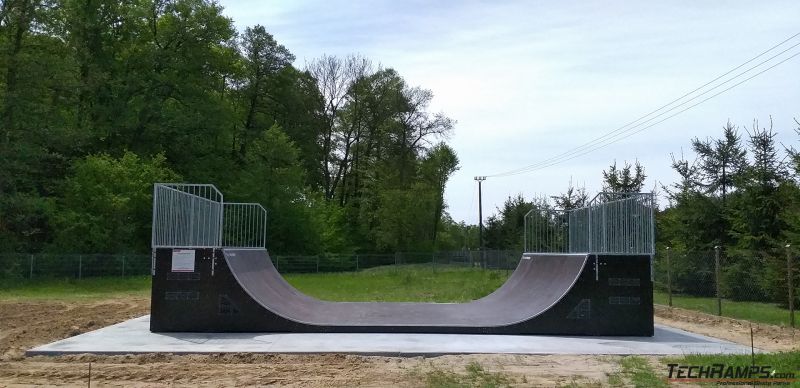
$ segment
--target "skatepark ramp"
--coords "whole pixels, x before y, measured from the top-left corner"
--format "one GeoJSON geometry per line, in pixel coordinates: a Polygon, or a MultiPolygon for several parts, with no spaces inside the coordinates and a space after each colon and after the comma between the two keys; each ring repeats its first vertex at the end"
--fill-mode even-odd
{"type": "Polygon", "coordinates": [[[652,336],[653,329],[652,282],[650,278],[650,255],[631,253],[621,254],[584,252],[570,253],[527,253],[522,256],[516,269],[502,286],[485,297],[464,303],[329,302],[310,297],[291,286],[276,270],[265,247],[266,211],[257,204],[225,203],[221,193],[212,186],[184,187],[162,184],[163,188],[156,185],[154,200],[153,279],[151,306],[151,330],[155,332],[402,332],[429,333],[522,334],[613,335],[652,336]],[[170,228],[191,228],[190,232],[172,232],[170,228]],[[188,242],[199,245],[180,245],[188,242]]]}

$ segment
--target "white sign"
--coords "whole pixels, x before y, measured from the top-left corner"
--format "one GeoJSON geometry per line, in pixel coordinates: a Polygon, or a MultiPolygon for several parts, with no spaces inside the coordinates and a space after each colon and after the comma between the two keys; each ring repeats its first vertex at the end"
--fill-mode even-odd
{"type": "Polygon", "coordinates": [[[195,264],[196,252],[195,250],[177,249],[173,249],[172,256],[172,272],[195,272],[195,264]]]}

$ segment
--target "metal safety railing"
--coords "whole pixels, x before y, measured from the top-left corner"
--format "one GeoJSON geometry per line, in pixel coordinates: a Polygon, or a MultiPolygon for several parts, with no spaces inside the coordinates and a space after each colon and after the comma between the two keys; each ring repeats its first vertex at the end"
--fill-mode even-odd
{"type": "Polygon", "coordinates": [[[153,204],[152,237],[151,248],[221,248],[226,247],[249,248],[266,248],[267,213],[265,207],[255,203],[225,203],[223,195],[216,187],[210,184],[190,184],[158,183],[154,185],[153,204]]]}
{"type": "Polygon", "coordinates": [[[208,184],[176,184],[156,183],[154,187],[153,197],[152,236],[151,244],[153,248],[186,247],[210,248],[222,246],[221,236],[223,216],[223,195],[215,186],[208,184]]]}
{"type": "Polygon", "coordinates": [[[654,218],[654,197],[652,193],[600,193],[589,203],[589,220],[590,252],[597,253],[632,254],[644,254],[653,255],[655,251],[654,218]]]}
{"type": "Polygon", "coordinates": [[[267,211],[264,207],[256,203],[225,203],[224,206],[222,244],[225,247],[250,248],[264,248],[266,244],[267,211]]]}
{"type": "Polygon", "coordinates": [[[607,193],[603,192],[594,197],[586,207],[568,210],[553,209],[545,203],[539,203],[524,216],[524,245],[526,252],[633,254],[653,255],[655,250],[654,211],[655,204],[653,193],[607,193]]]}

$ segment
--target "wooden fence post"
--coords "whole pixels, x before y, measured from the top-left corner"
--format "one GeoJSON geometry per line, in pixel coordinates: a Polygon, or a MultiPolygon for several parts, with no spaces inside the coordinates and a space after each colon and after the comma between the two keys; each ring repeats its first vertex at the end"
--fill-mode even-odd
{"type": "Polygon", "coordinates": [[[720,263],[720,246],[715,246],[715,278],[716,288],[717,310],[717,315],[721,317],[721,289],[720,280],[721,276],[720,263]]]}
{"type": "Polygon", "coordinates": [[[787,273],[788,302],[790,318],[790,324],[793,329],[795,327],[794,306],[793,271],[791,251],[791,245],[787,243],[785,247],[786,249],[787,273]]]}
{"type": "Polygon", "coordinates": [[[666,247],[666,255],[667,277],[668,300],[668,306],[671,307],[673,306],[672,293],[671,270],[671,252],[670,247],[666,247]]]}

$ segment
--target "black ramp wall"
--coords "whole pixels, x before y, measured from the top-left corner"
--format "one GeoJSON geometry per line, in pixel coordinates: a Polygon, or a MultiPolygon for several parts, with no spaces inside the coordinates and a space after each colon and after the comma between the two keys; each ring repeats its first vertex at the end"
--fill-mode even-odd
{"type": "Polygon", "coordinates": [[[377,332],[620,335],[652,336],[653,332],[652,287],[649,256],[603,256],[580,254],[543,254],[525,255],[504,285],[486,297],[466,303],[419,303],[331,302],[319,300],[303,294],[286,282],[274,267],[266,251],[262,249],[197,250],[194,272],[172,272],[172,249],[157,249],[153,284],[151,330],[157,332],[185,331],[206,332],[377,332]]]}

